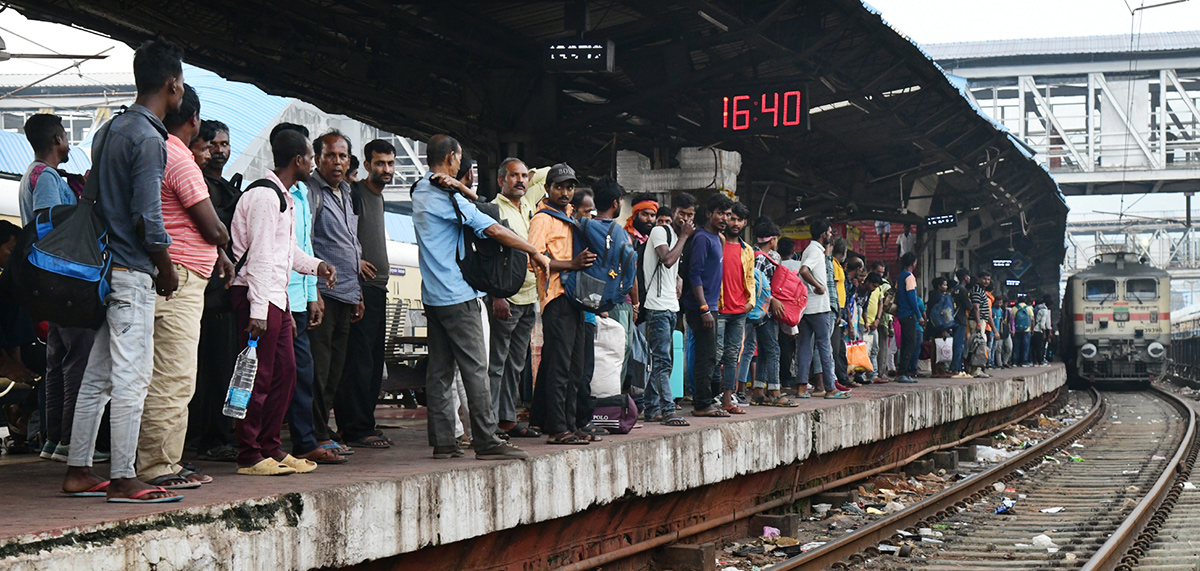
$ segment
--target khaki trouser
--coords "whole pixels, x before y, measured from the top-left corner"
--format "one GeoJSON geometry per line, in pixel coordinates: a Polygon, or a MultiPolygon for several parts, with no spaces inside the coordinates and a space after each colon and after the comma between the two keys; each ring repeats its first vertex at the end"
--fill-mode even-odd
{"type": "Polygon", "coordinates": [[[137,477],[143,481],[182,471],[180,462],[187,430],[188,406],[195,389],[200,323],[204,306],[204,293],[207,281],[204,277],[175,263],[180,286],[170,299],[157,296],[155,306],[153,372],[146,398],[138,440],[137,477]]]}

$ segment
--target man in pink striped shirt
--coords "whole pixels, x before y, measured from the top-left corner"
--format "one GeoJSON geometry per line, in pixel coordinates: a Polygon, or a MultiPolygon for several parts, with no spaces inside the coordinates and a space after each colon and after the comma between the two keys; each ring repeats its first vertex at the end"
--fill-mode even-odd
{"type": "Polygon", "coordinates": [[[214,272],[221,276],[232,276],[232,265],[223,252],[230,237],[215,212],[201,171],[189,146],[200,127],[200,102],[195,91],[185,83],[181,108],[165,117],[164,124],[169,133],[166,143],[167,157],[161,192],[161,208],[164,226],[173,241],[168,249],[179,280],[179,287],[171,296],[157,298],[155,306],[153,371],[147,394],[138,438],[137,477],[150,485],[173,489],[194,488],[213,480],[209,476],[185,470],[180,463],[187,428],[188,406],[194,392],[200,327],[207,281],[214,272]]]}
{"type": "Polygon", "coordinates": [[[287,296],[290,270],[325,278],[327,287],[336,285],[336,272],[331,265],[309,255],[299,248],[294,232],[294,203],[289,190],[298,180],[306,180],[312,168],[313,150],[306,138],[294,130],[283,130],[271,142],[276,168],[251,185],[239,199],[232,224],[233,254],[240,264],[230,291],[234,313],[238,322],[240,347],[245,348],[250,338],[257,338],[258,369],[245,418],[237,424],[238,474],[271,476],[310,472],[316,468],[315,462],[286,454],[281,450],[280,431],[296,382],[292,319],[287,296]]]}

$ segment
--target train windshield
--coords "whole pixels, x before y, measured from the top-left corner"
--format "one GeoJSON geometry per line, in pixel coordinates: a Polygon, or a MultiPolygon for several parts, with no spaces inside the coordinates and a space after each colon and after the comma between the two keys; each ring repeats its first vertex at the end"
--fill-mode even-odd
{"type": "Polygon", "coordinates": [[[1087,280],[1085,287],[1085,299],[1088,301],[1095,301],[1102,302],[1115,299],[1116,295],[1116,284],[1115,280],[1107,279],[1087,280]]]}
{"type": "Polygon", "coordinates": [[[1131,279],[1126,281],[1126,300],[1141,302],[1158,299],[1158,284],[1157,280],[1149,278],[1141,278],[1139,279],[1131,279]]]}

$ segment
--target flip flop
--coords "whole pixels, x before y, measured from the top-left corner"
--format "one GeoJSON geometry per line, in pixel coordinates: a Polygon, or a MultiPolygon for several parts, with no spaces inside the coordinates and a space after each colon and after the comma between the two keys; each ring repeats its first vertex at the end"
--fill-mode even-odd
{"type": "Polygon", "coordinates": [[[151,479],[145,483],[150,485],[172,490],[185,489],[193,489],[201,487],[202,483],[198,481],[193,482],[182,476],[175,474],[168,474],[151,479]]]}
{"type": "Polygon", "coordinates": [[[181,477],[188,479],[189,481],[198,482],[202,484],[208,484],[214,481],[213,477],[209,475],[201,473],[193,469],[185,467],[177,474],[181,477]],[[192,476],[198,477],[199,479],[192,480],[192,476]]]}
{"type": "Polygon", "coordinates": [[[794,407],[798,407],[799,403],[794,402],[782,395],[779,396],[768,401],[769,405],[773,407],[782,407],[787,408],[794,407]]]}
{"type": "Polygon", "coordinates": [[[360,448],[373,449],[387,449],[391,447],[391,445],[386,438],[374,434],[346,443],[349,445],[360,448]]]}
{"type": "Polygon", "coordinates": [[[506,431],[504,432],[510,437],[538,437],[543,436],[541,432],[526,425],[518,423],[506,431]]]}
{"type": "Polygon", "coordinates": [[[838,391],[831,393],[827,394],[823,397],[826,399],[849,399],[852,395],[847,391],[838,391]]]}
{"type": "Polygon", "coordinates": [[[141,490],[132,494],[128,497],[122,498],[108,498],[107,503],[126,503],[141,504],[174,502],[183,500],[183,496],[179,495],[149,499],[141,499],[142,497],[152,493],[165,493],[169,491],[161,487],[154,487],[141,490]]]}
{"type": "Polygon", "coordinates": [[[331,450],[337,454],[343,456],[348,456],[354,453],[354,451],[348,448],[344,447],[339,444],[335,442],[331,442],[331,443],[320,446],[321,448],[331,450]]]}
{"type": "Polygon", "coordinates": [[[697,409],[693,410],[692,415],[696,417],[708,417],[719,418],[730,417],[729,413],[717,407],[709,409],[697,409]]]}
{"type": "Polygon", "coordinates": [[[564,432],[552,436],[547,439],[547,444],[558,445],[588,445],[589,443],[588,439],[583,438],[572,432],[564,432]]]}
{"type": "Polygon", "coordinates": [[[672,415],[672,416],[665,419],[661,421],[663,425],[681,427],[691,426],[684,418],[677,416],[672,415]]]}
{"type": "Polygon", "coordinates": [[[722,410],[727,413],[732,414],[746,414],[745,410],[736,405],[732,405],[729,407],[723,407],[722,410]]]}
{"type": "Polygon", "coordinates": [[[72,492],[62,491],[63,494],[70,497],[104,497],[107,495],[106,490],[110,483],[110,480],[106,480],[84,491],[72,492]]]}

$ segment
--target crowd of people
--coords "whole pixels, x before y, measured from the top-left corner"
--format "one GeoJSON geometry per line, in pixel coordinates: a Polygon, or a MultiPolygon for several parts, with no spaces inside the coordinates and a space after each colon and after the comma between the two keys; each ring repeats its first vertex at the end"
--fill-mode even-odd
{"type": "MultiPolygon", "coordinates": [[[[867,383],[915,383],[920,376],[987,376],[986,369],[1045,363],[1052,334],[1048,306],[998,294],[986,272],[934,279],[928,301],[919,298],[916,238],[908,226],[898,240],[899,270],[893,279],[887,262],[857,256],[826,219],[810,220],[806,245],[786,236],[769,216],[752,220],[749,209],[718,190],[701,203],[689,193],[676,192],[667,206],[646,193],[632,195],[608,176],[583,181],[567,163],[532,169],[517,157],[499,163],[497,197],[485,203],[475,194],[471,154],[453,137],[437,134],[427,144],[428,172],[410,189],[427,325],[426,392],[428,439],[434,459],[460,458],[468,445],[481,461],[527,457],[512,439],[544,437],[550,445],[586,445],[608,434],[593,421],[593,377],[617,375],[643,421],[686,427],[685,406],[695,418],[745,415],[745,406],[795,407],[806,398],[844,399],[867,383]],[[529,263],[518,291],[507,296],[486,295],[465,279],[460,260],[467,234],[524,253],[529,263]],[[595,264],[613,264],[613,278],[634,263],[635,285],[601,311],[581,304],[582,274],[595,264]],[[531,397],[523,399],[522,378],[534,366],[530,348],[539,321],[544,340],[531,397]],[[603,247],[580,247],[588,223],[607,229],[603,247]],[[682,366],[686,394],[674,394],[670,376],[682,366]],[[598,361],[598,345],[614,340],[613,360],[598,361]],[[623,262],[609,254],[624,244],[637,253],[623,262]],[[952,356],[921,356],[944,345],[952,345],[952,356]],[[623,224],[616,222],[628,201],[633,212],[623,224]],[[928,373],[918,365],[923,357],[936,364],[928,373]]],[[[14,351],[36,335],[36,326],[8,301],[0,309],[0,375],[39,387],[25,399],[32,418],[16,445],[32,441],[40,457],[67,463],[62,493],[117,502],[169,502],[215,479],[182,459],[189,445],[201,460],[235,462],[237,475],[272,476],[312,472],[319,465],[347,464],[353,453],[395,445],[374,423],[384,372],[384,328],[389,274],[383,192],[394,176],[395,147],[380,139],[361,148],[362,181],[351,139],[336,130],[313,136],[304,126],[280,122],[268,137],[274,166],[252,182],[224,176],[230,150],[228,126],[201,118],[200,98],[184,81],[179,49],[164,41],[149,41],[134,55],[137,101],[96,132],[91,174],[99,180],[94,210],[108,228],[112,268],[104,322],[98,330],[47,324],[44,368],[14,351]],[[237,355],[250,345],[257,350],[257,371],[244,418],[234,422],[222,412],[237,355]],[[97,462],[111,462],[108,479],[92,470],[97,462]]],[[[42,211],[81,201],[78,181],[58,170],[70,148],[60,118],[39,113],[24,125],[36,157],[19,184],[21,219],[30,225],[42,211]]],[[[7,264],[20,229],[0,222],[0,264],[7,264]]]]}

